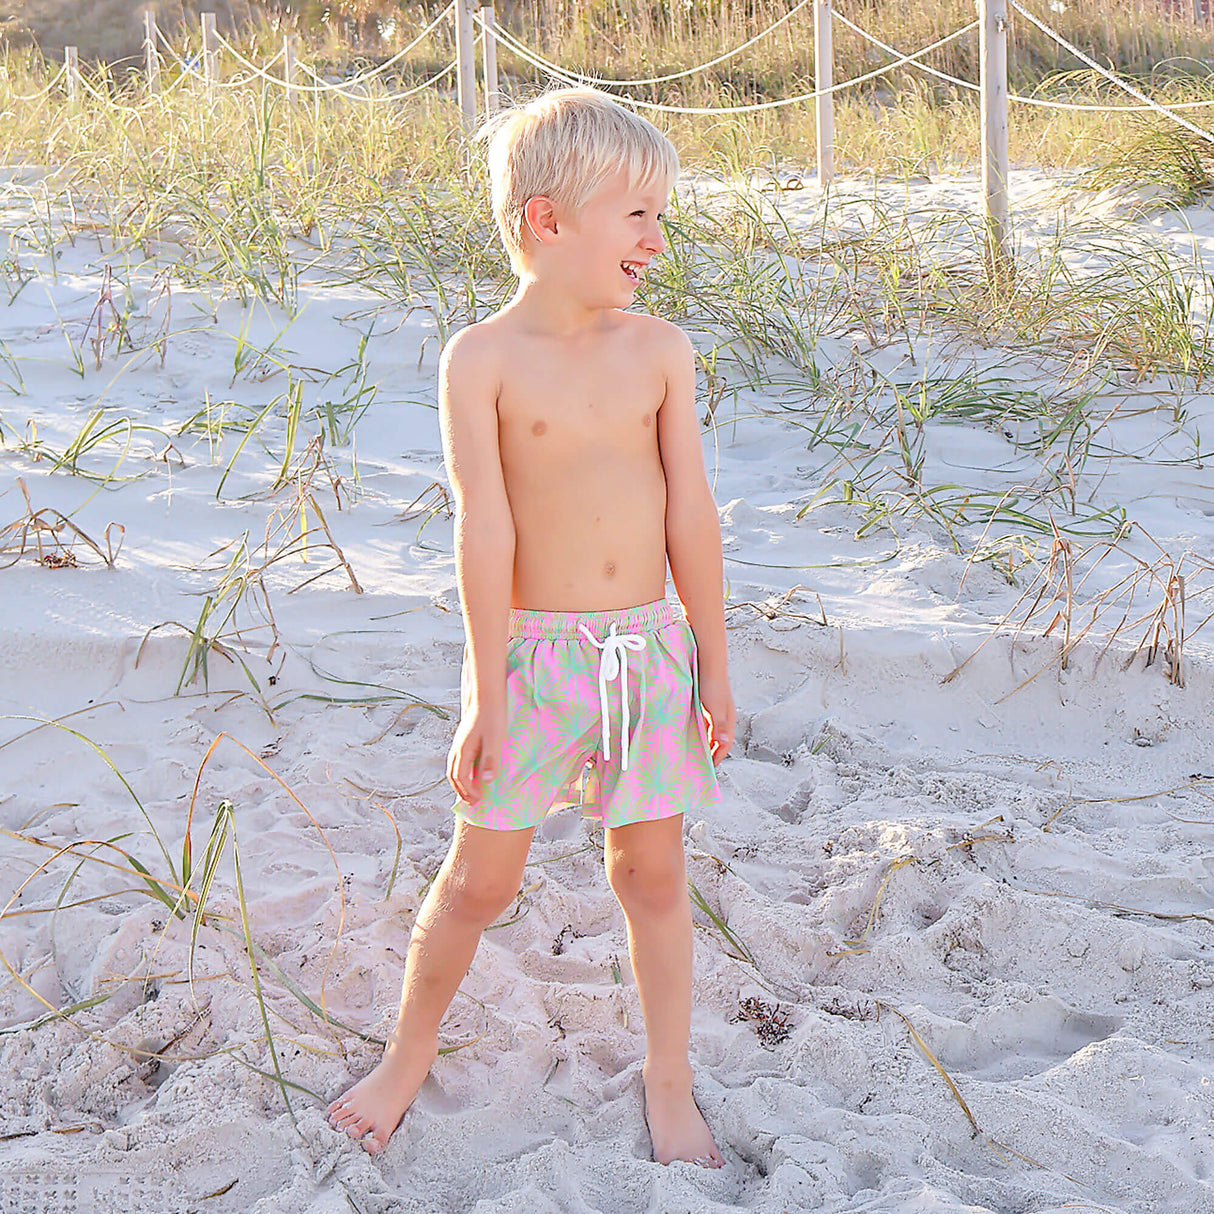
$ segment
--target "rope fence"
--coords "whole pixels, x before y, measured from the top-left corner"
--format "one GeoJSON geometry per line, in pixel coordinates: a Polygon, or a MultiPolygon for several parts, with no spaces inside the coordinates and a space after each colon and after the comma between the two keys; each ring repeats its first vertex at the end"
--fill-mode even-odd
{"type": "MultiPolygon", "coordinates": [[[[901,55],[892,63],[829,87],[763,102],[732,106],[692,107],[669,105],[649,101],[626,94],[612,93],[616,100],[635,107],[666,113],[696,115],[748,113],[796,104],[831,95],[884,75],[954,41],[979,26],[976,20],[910,55],[901,55]]],[[[538,55],[504,30],[498,29],[497,38],[520,58],[562,83],[604,88],[616,82],[570,73],[538,55]]]]}
{"type": "MultiPolygon", "coordinates": [[[[498,44],[547,78],[562,84],[590,86],[610,92],[620,103],[654,112],[698,116],[743,114],[815,102],[819,184],[828,186],[834,175],[832,100],[837,94],[906,67],[980,96],[982,116],[982,171],[992,272],[1008,262],[1007,137],[1009,103],[1050,109],[1095,112],[1153,112],[1213,145],[1214,134],[1177,112],[1214,106],[1214,100],[1161,104],[1071,43],[1019,0],[975,0],[978,18],[916,51],[904,52],[881,40],[832,7],[832,0],[798,0],[782,15],[741,44],[712,59],[681,71],[643,78],[616,79],[585,75],[550,61],[496,21],[493,0],[451,0],[415,38],[380,65],[338,82],[323,79],[311,66],[296,59],[293,38],[287,37],[278,53],[256,64],[217,31],[215,13],[203,13],[201,51],[182,57],[159,30],[152,10],[143,13],[146,95],[163,97],[189,80],[197,81],[212,95],[216,89],[235,90],[255,84],[281,89],[291,98],[331,94],[356,103],[398,102],[423,93],[454,73],[457,99],[465,129],[471,131],[478,119],[476,56],[479,47],[483,58],[484,109],[489,116],[499,108],[501,93],[497,67],[498,44]],[[668,104],[639,97],[626,90],[689,79],[741,55],[811,7],[814,24],[814,90],[744,105],[694,106],[668,104]],[[1009,93],[1007,85],[1008,10],[1013,11],[1101,78],[1133,99],[1131,104],[1092,104],[1009,93]],[[382,94],[368,88],[450,20],[454,26],[456,57],[438,72],[410,87],[382,94]],[[833,83],[832,22],[838,22],[891,59],[888,63],[843,81],[833,83]],[[927,55],[978,29],[979,35],[979,81],[964,80],[922,61],[927,55]],[[221,49],[244,73],[222,80],[218,69],[221,49]],[[160,88],[161,69],[166,62],[177,66],[177,77],[167,89],[160,88]]],[[[7,97],[9,101],[32,103],[62,87],[73,105],[85,94],[111,104],[114,100],[82,76],[75,47],[66,47],[63,65],[38,92],[7,97]]],[[[1168,0],[1174,12],[1205,22],[1212,0],[1168,0]]],[[[1034,0],[1034,7],[1044,7],[1048,0],[1034,0]]]]}

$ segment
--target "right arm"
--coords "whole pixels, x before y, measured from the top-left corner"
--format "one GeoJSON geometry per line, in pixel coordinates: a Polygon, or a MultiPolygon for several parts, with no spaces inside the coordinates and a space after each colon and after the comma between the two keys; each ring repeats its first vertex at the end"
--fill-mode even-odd
{"type": "Polygon", "coordinates": [[[448,760],[448,776],[458,796],[470,804],[478,801],[484,783],[497,772],[506,729],[506,648],[515,544],[515,530],[501,467],[497,407],[499,376],[492,337],[473,326],[462,331],[446,345],[440,365],[439,406],[444,456],[455,499],[455,562],[467,641],[467,667],[460,722],[448,760]]]}

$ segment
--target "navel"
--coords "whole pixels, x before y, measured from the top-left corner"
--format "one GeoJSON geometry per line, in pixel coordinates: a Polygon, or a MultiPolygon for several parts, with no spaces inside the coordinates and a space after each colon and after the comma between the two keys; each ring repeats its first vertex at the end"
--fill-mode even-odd
{"type": "Polygon", "coordinates": [[[541,436],[547,431],[547,424],[542,418],[534,422],[531,428],[532,435],[541,436]]]}
{"type": "Polygon", "coordinates": [[[616,564],[610,561],[605,564],[604,570],[605,576],[609,578],[614,576],[616,572],[616,564]]]}

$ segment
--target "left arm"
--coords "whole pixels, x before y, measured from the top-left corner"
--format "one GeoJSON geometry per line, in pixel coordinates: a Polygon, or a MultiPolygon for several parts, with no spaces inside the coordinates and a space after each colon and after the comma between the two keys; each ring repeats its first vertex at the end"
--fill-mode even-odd
{"type": "Polygon", "coordinates": [[[723,585],[723,565],[719,518],[706,475],[695,403],[695,361],[691,343],[678,327],[663,325],[662,341],[667,354],[666,395],[657,415],[657,437],[666,486],[666,550],[675,587],[697,641],[700,699],[709,719],[713,761],[718,764],[726,756],[734,739],[736,712],[728,678],[723,585]]]}

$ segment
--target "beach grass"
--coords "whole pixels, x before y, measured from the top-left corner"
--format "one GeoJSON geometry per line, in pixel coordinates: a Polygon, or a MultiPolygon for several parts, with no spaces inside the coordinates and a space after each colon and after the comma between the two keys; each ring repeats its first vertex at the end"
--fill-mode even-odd
{"type": "MultiPolygon", "coordinates": [[[[1088,643],[1160,665],[1172,684],[1183,685],[1186,642],[1202,629],[1214,566],[1157,548],[1121,505],[1098,501],[1085,476],[1090,465],[1133,456],[1117,445],[1118,385],[1165,379],[1175,387],[1157,415],[1186,435],[1183,402],[1214,370],[1206,280],[1131,223],[1059,226],[1055,240],[1021,251],[1010,287],[986,280],[981,218],[950,207],[915,211],[876,201],[873,176],[907,181],[975,163],[979,114],[969,94],[904,71],[837,104],[838,161],[861,185],[825,197],[812,224],[793,224],[776,202],[803,187],[816,149],[806,106],[729,119],[669,118],[691,179],[667,217],[668,251],[647,283],[642,304],[693,333],[703,374],[704,425],[721,442],[744,420],[783,427],[812,463],[797,513],[844,511],[859,539],[928,524],[969,567],[987,562],[1022,591],[990,635],[1037,634],[1055,645],[1011,695],[1088,643]],[[999,487],[939,479],[928,456],[928,434],[942,424],[1001,433],[1016,464],[999,487]],[[997,352],[984,362],[922,357],[950,345],[997,352]],[[1131,572],[1098,590],[1096,571],[1125,559],[1131,572]],[[906,350],[905,374],[881,369],[879,353],[906,350]],[[1027,360],[1045,369],[1034,380],[1021,373],[1027,360]]],[[[64,250],[92,242],[107,267],[86,325],[58,320],[54,361],[82,383],[103,366],[119,376],[165,354],[194,324],[173,312],[174,288],[273,317],[277,336],[259,345],[246,326],[230,334],[232,398],[206,399],[187,417],[156,427],[97,402],[73,433],[51,440],[29,396],[26,357],[0,343],[4,453],[104,488],[163,473],[180,447],[209,468],[215,501],[264,507],[264,533],[246,528],[190,571],[207,582],[196,619],[160,623],[186,638],[177,693],[206,680],[215,658],[238,664],[268,719],[301,698],[331,705],[398,703],[447,716],[402,688],[359,681],[307,659],[333,693],[293,692],[274,703],[246,659],[280,644],[271,598],[333,575],[355,595],[362,587],[331,527],[328,511],[359,508],[353,451],[360,422],[386,399],[367,354],[377,321],[367,318],[342,366],[317,372],[300,364],[285,340],[306,289],[355,284],[404,314],[427,313],[440,341],[505,300],[513,284],[488,211],[482,149],[463,138],[450,92],[426,91],[399,105],[387,96],[443,66],[446,33],[356,103],[332,96],[292,105],[264,82],[234,83],[212,95],[170,63],[164,92],[147,96],[137,78],[87,69],[87,94],[72,105],[58,88],[25,103],[54,73],[37,55],[10,52],[0,75],[5,206],[17,215],[0,256],[0,298],[17,307],[34,281],[57,282],[64,250]],[[266,399],[236,399],[267,379],[278,389],[266,399]],[[246,491],[254,464],[264,475],[253,494],[246,491]]],[[[146,854],[124,839],[62,841],[10,832],[34,856],[29,882],[69,869],[44,913],[72,906],[77,874],[103,869],[190,926],[190,965],[202,930],[224,932],[244,949],[249,973],[235,978],[256,999],[270,1069],[233,1054],[276,1086],[288,1110],[294,1089],[277,1052],[293,1006],[331,1031],[382,1044],[325,1011],[325,986],[309,994],[259,945],[234,800],[220,796],[207,823],[196,798],[213,746],[200,766],[178,861],[143,804],[134,798],[155,846],[146,854]]],[[[1015,109],[1013,158],[1075,173],[1079,187],[1128,191],[1148,185],[1181,206],[1209,195],[1212,180],[1206,147],[1142,115],[1015,109]]],[[[535,47],[575,69],[592,70],[608,45],[617,75],[656,75],[719,55],[788,9],[765,0],[720,6],[720,21],[686,22],[684,9],[621,0],[601,6],[538,6],[535,47]]],[[[1120,10],[1076,2],[1057,25],[1171,103],[1214,100],[1207,69],[1148,71],[1149,64],[1196,58],[1204,45],[1192,28],[1131,4],[1120,10]]],[[[804,19],[767,39],[745,63],[733,60],[649,97],[691,105],[761,101],[813,86],[804,19]]],[[[94,540],[67,514],[34,505],[23,485],[23,502],[0,533],[0,561],[116,564],[122,526],[94,540]]],[[[1014,88],[1071,101],[1117,102],[1115,93],[1013,21],[1014,88]]],[[[906,51],[973,19],[971,4],[920,1],[905,8],[863,5],[880,37],[906,51]]],[[[758,969],[753,949],[696,883],[688,887],[706,935],[731,960],[758,969]]],[[[451,511],[448,491],[435,481],[399,515],[419,528],[451,511]]],[[[892,877],[914,858],[897,857],[883,874],[852,952],[866,950],[892,877]]],[[[932,56],[939,69],[973,80],[975,37],[932,56]]],[[[839,34],[837,77],[879,64],[852,35],[839,34]]],[[[36,1024],[100,1011],[107,993],[46,1007],[36,1024]]],[[[959,1089],[906,1016],[897,1014],[979,1134],[959,1089]]],[[[509,90],[521,96],[540,82],[503,50],[509,90]]],[[[249,29],[240,44],[251,57],[272,53],[270,33],[249,29]]],[[[791,592],[766,604],[738,603],[768,617],[787,615],[791,592]]],[[[336,64],[344,50],[318,38],[307,50],[336,64]]],[[[523,890],[503,929],[526,915],[533,886],[523,890]]],[[[303,803],[262,760],[242,747],[301,809],[303,803]]],[[[420,26],[421,8],[407,8],[396,35],[420,26]]],[[[384,898],[398,880],[400,830],[384,898]]],[[[0,955],[14,980],[36,995],[22,971],[0,955]]],[[[319,840],[338,864],[322,827],[308,815],[319,840]]]]}
{"type": "MultiPolygon", "coordinates": [[[[740,392],[776,389],[766,413],[803,432],[807,449],[822,459],[806,495],[801,517],[821,507],[843,506],[857,514],[857,535],[922,517],[939,526],[956,552],[1006,568],[1010,580],[1059,536],[1114,539],[1126,531],[1126,513],[1082,494],[1082,473],[1092,454],[1110,454],[1110,419],[1119,407],[1100,404],[1113,372],[1140,381],[1165,375],[1178,385],[1178,400],[1210,374],[1211,347],[1206,284],[1199,267],[1185,264],[1130,223],[1060,224],[1053,239],[1022,250],[1011,283],[997,289],[986,279],[978,215],[941,207],[937,211],[892,206],[858,192],[824,196],[812,222],[791,224],[779,199],[799,183],[770,163],[746,178],[703,169],[682,189],[666,221],[667,252],[643,289],[642,305],[687,327],[696,339],[705,376],[705,413],[715,432],[737,423],[740,392]],[[933,423],[1004,427],[1015,450],[1038,463],[999,489],[931,479],[924,438],[933,423]],[[959,365],[900,379],[876,369],[871,352],[905,346],[912,364],[918,351],[965,342],[1006,351],[1008,359],[1046,359],[1054,369],[1052,389],[959,365]],[[847,359],[823,356],[823,344],[843,338],[853,346],[847,359]]],[[[215,307],[237,300],[245,308],[241,328],[231,335],[232,379],[255,383],[282,376],[286,385],[260,404],[208,396],[174,430],[96,409],[61,447],[47,442],[34,415],[17,426],[12,405],[2,436],[11,448],[103,485],[150,474],[192,439],[219,470],[214,495],[222,500],[230,480],[250,453],[275,465],[271,493],[302,480],[304,465],[326,478],[336,504],[352,504],[358,473],[337,473],[324,447],[348,450],[352,461],[358,422],[381,394],[366,360],[376,320],[366,320],[357,347],[343,367],[319,372],[301,365],[286,345],[302,281],[356,284],[406,310],[432,316],[439,342],[507,297],[513,281],[498,245],[483,185],[483,149],[458,137],[449,101],[425,96],[407,108],[371,105],[367,129],[359,131],[353,161],[331,146],[341,125],[329,110],[347,102],[301,107],[299,115],[268,103],[267,92],[236,89],[208,100],[188,81],[153,99],[89,100],[82,123],[59,122],[49,136],[72,140],[68,167],[15,173],[4,191],[28,218],[12,232],[21,280],[56,272],[56,250],[77,241],[97,241],[98,254],[147,257],[147,265],[106,274],[84,333],[61,321],[65,367],[81,376],[85,367],[116,364],[116,375],[152,357],[161,362],[172,342],[191,327],[172,327],[173,284],[202,291],[215,307]],[[250,339],[248,326],[259,307],[279,319],[268,343],[250,339]],[[410,144],[428,148],[406,171],[398,151],[410,144]],[[358,140],[375,167],[358,169],[358,140]],[[154,283],[139,292],[133,278],[151,273],[154,283]]],[[[232,655],[244,643],[231,611],[260,593],[263,622],[275,634],[261,571],[280,559],[307,559],[308,544],[329,548],[352,586],[358,585],[334,542],[313,484],[280,519],[313,517],[265,551],[266,559],[216,586],[194,623],[181,685],[206,671],[205,654],[232,655]]],[[[27,135],[53,119],[50,103],[33,116],[27,135]]],[[[23,382],[22,363],[9,352],[11,383],[23,382]]],[[[441,497],[428,506],[421,529],[445,507],[441,497]]],[[[757,153],[734,142],[738,166],[757,153]]],[[[1106,189],[1111,168],[1088,183],[1106,189]]]]}

